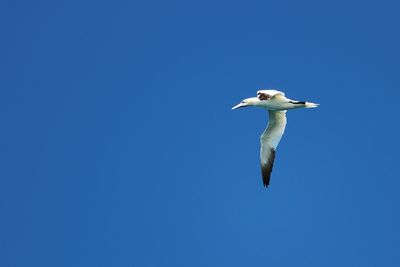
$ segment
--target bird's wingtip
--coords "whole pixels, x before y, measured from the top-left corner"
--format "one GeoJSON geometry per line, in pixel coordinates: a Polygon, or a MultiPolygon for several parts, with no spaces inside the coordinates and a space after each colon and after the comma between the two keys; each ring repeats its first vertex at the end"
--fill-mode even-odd
{"type": "Polygon", "coordinates": [[[261,163],[261,169],[263,184],[265,188],[269,188],[268,187],[270,183],[271,173],[273,168],[275,156],[276,152],[275,149],[271,149],[270,151],[270,155],[266,163],[265,164],[261,163]]]}

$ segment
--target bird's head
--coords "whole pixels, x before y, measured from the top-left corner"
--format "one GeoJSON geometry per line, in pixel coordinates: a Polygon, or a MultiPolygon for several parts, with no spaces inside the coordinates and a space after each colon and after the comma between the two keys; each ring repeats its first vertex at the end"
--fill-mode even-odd
{"type": "Polygon", "coordinates": [[[253,106],[257,106],[261,104],[261,101],[256,97],[250,97],[252,98],[247,98],[243,100],[237,105],[232,108],[232,110],[235,109],[244,107],[253,106]]]}

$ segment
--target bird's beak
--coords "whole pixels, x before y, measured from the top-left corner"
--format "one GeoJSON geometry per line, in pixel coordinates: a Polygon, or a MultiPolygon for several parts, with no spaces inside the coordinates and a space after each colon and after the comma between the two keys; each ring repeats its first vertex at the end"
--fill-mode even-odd
{"type": "Polygon", "coordinates": [[[239,108],[251,106],[253,106],[256,100],[259,100],[255,97],[251,98],[248,98],[244,99],[237,105],[232,108],[232,110],[239,108]]]}
{"type": "Polygon", "coordinates": [[[239,103],[239,104],[233,107],[232,106],[232,110],[239,108],[245,107],[247,105],[244,103],[239,103]]]}

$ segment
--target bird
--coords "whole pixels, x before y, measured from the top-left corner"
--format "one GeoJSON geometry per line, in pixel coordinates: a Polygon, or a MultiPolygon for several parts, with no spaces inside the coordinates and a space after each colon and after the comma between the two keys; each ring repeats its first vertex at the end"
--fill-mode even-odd
{"type": "Polygon", "coordinates": [[[315,108],[319,106],[319,104],[303,101],[298,101],[287,98],[283,92],[272,89],[258,90],[256,97],[247,98],[243,100],[237,105],[231,108],[232,110],[240,108],[254,106],[263,108],[268,110],[269,117],[267,126],[260,138],[261,147],[260,152],[261,173],[264,186],[267,188],[270,183],[271,173],[273,168],[277,147],[284,133],[287,121],[286,116],[287,110],[301,108],[315,108]]]}

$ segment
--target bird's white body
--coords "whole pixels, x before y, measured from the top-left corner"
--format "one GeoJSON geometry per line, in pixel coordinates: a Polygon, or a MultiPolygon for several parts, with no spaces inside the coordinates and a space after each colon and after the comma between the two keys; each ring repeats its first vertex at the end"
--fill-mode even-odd
{"type": "Polygon", "coordinates": [[[297,101],[286,98],[285,93],[275,90],[259,90],[256,97],[254,97],[245,99],[240,103],[231,109],[233,109],[250,106],[255,106],[267,109],[269,113],[269,122],[267,127],[261,136],[260,140],[261,144],[260,155],[262,175],[264,186],[268,187],[274,162],[276,149],[284,133],[287,121],[286,118],[286,111],[291,109],[302,108],[313,108],[318,106],[318,104],[302,101],[297,101]]]}
{"type": "Polygon", "coordinates": [[[302,108],[311,108],[316,107],[319,105],[314,103],[308,102],[303,102],[292,100],[286,97],[284,93],[280,91],[274,90],[259,90],[257,93],[257,97],[248,98],[243,100],[241,103],[231,109],[234,109],[247,106],[256,106],[264,108],[268,110],[275,111],[287,110],[291,109],[302,108]],[[268,96],[268,99],[260,99],[260,96],[264,96],[268,96]]]}

